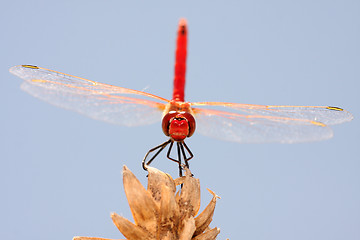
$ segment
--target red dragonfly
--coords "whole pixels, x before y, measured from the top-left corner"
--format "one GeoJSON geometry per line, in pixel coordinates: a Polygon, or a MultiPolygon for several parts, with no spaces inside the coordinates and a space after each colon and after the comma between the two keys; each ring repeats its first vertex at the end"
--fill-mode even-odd
{"type": "Polygon", "coordinates": [[[149,150],[142,162],[144,170],[164,148],[170,144],[167,154],[168,158],[178,163],[180,175],[183,167],[182,159],[188,168],[188,162],[193,156],[184,139],[193,136],[196,126],[198,132],[204,135],[220,139],[242,143],[263,143],[270,142],[289,143],[315,141],[331,138],[333,133],[329,125],[338,124],[352,120],[353,116],[342,108],[326,106],[281,106],[245,104],[221,102],[186,102],[184,97],[187,45],[187,24],[185,19],[181,19],[178,27],[174,85],[172,101],[161,97],[144,92],[92,81],[86,79],[31,65],[23,65],[15,66],[10,69],[11,73],[25,80],[21,86],[23,90],[34,96],[57,106],[76,111],[95,119],[127,126],[135,126],[155,123],[162,119],[162,130],[169,140],[149,150]],[[175,141],[177,145],[177,158],[171,157],[171,151],[175,141]],[[153,154],[152,158],[148,159],[149,154],[153,154]]]}

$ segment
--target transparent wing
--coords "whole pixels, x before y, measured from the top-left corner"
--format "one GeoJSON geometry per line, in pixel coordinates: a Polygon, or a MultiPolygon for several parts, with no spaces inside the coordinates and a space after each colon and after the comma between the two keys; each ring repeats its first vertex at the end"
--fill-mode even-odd
{"type": "Polygon", "coordinates": [[[339,124],[344,122],[351,121],[353,118],[352,114],[345,110],[341,108],[328,106],[282,106],[264,105],[242,104],[236,103],[214,102],[199,102],[197,103],[192,103],[192,106],[206,107],[211,108],[215,108],[220,107],[226,111],[233,111],[241,114],[248,115],[254,115],[271,116],[284,117],[298,119],[306,119],[312,121],[320,122],[327,125],[332,125],[339,124]]]}
{"type": "Polygon", "coordinates": [[[193,108],[197,122],[197,131],[201,134],[223,140],[232,141],[243,143],[253,143],[276,142],[287,143],[304,142],[324,140],[333,137],[332,129],[326,125],[338,124],[344,122],[349,121],[353,118],[350,113],[340,108],[334,107],[313,106],[309,107],[303,106],[274,106],[254,105],[230,103],[212,102],[205,102],[203,103],[193,103],[192,106],[207,107],[206,109],[197,108],[193,108]]]}
{"type": "Polygon", "coordinates": [[[25,80],[21,86],[22,89],[35,97],[60,107],[78,112],[95,119],[105,121],[110,123],[128,126],[133,126],[149,124],[160,121],[162,116],[162,113],[168,100],[162,98],[154,95],[139,91],[100,83],[39,67],[26,65],[12,67],[10,70],[11,73],[25,80]]]}

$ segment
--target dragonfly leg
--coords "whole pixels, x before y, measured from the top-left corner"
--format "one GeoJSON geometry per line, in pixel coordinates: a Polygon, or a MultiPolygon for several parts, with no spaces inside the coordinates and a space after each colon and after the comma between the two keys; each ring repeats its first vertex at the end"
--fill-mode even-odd
{"type": "MultiPolygon", "coordinates": [[[[185,164],[185,165],[188,169],[190,168],[189,165],[188,161],[192,159],[193,157],[193,155],[191,151],[185,143],[186,142],[181,142],[180,146],[183,157],[185,164]],[[188,158],[186,155],[186,153],[187,152],[189,156],[188,158]],[[186,152],[185,151],[186,149],[186,152]]],[[[193,174],[192,175],[193,177],[193,174]]]]}
{"type": "Polygon", "coordinates": [[[187,162],[193,158],[193,155],[191,151],[185,143],[186,142],[181,142],[179,146],[180,146],[184,161],[187,168],[189,168],[189,163],[187,162]],[[187,151],[187,152],[189,156],[188,158],[186,155],[185,150],[187,151]],[[185,147],[185,149],[183,148],[185,147]]]}
{"type": "Polygon", "coordinates": [[[181,178],[182,174],[182,168],[181,163],[180,152],[178,146],[179,141],[178,143],[177,141],[178,155],[178,159],[175,159],[170,156],[173,144],[173,141],[170,145],[169,149],[167,153],[167,158],[177,163],[178,163],[179,167],[179,175],[181,178]]]}
{"type": "Polygon", "coordinates": [[[172,149],[172,145],[174,144],[171,144],[167,154],[168,159],[178,163],[179,167],[179,175],[181,178],[183,168],[185,165],[188,169],[189,168],[189,164],[188,161],[193,158],[193,154],[192,153],[188,147],[183,141],[179,141],[178,143],[177,141],[177,159],[171,157],[170,154],[172,149]],[[182,160],[183,159],[185,163],[183,167],[182,160]],[[187,156],[188,155],[190,156],[187,156]]]}
{"type": "Polygon", "coordinates": [[[170,144],[169,148],[167,152],[167,158],[177,163],[178,163],[179,171],[179,177],[183,176],[183,167],[185,167],[189,168],[189,164],[188,161],[193,158],[193,154],[185,143],[185,142],[181,141],[177,142],[177,158],[173,158],[170,156],[174,142],[174,140],[170,139],[163,143],[149,150],[145,156],[142,162],[142,166],[144,170],[147,170],[147,166],[149,166],[152,162],[160,153],[166,146],[170,144]],[[154,152],[156,153],[148,160],[147,159],[149,155],[154,152]],[[185,164],[182,164],[182,159],[183,159],[185,164]]]}
{"type": "Polygon", "coordinates": [[[177,142],[177,148],[178,158],[179,162],[178,160],[179,166],[179,176],[181,177],[183,176],[182,171],[183,167],[182,169],[181,162],[181,158],[180,147],[181,143],[179,142],[177,142]]]}
{"type": "Polygon", "coordinates": [[[173,140],[169,139],[169,140],[149,150],[145,156],[142,162],[142,166],[144,170],[147,170],[147,166],[151,164],[151,163],[165,147],[171,142],[170,149],[173,143],[173,140]],[[149,154],[156,150],[159,149],[154,155],[151,159],[146,162],[146,160],[149,154]]]}

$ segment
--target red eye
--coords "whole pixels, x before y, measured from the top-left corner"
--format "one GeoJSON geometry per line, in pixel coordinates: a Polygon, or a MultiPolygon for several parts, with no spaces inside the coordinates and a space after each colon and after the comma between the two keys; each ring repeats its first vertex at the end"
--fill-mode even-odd
{"type": "Polygon", "coordinates": [[[195,119],[192,114],[191,114],[187,112],[186,112],[182,114],[185,119],[187,120],[189,128],[189,132],[187,136],[187,137],[191,137],[195,131],[196,126],[195,119]]]}
{"type": "Polygon", "coordinates": [[[175,112],[170,112],[168,113],[163,117],[162,122],[162,129],[165,135],[168,136],[169,136],[169,129],[170,121],[179,113],[175,112]]]}

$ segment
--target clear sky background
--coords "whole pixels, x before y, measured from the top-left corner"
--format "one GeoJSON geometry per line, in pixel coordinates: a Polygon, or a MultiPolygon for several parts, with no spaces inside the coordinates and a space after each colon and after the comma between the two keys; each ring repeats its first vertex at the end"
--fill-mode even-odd
{"type": "MultiPolygon", "coordinates": [[[[78,235],[112,238],[123,238],[110,219],[110,212],[116,212],[132,220],[122,184],[121,168],[125,164],[146,184],[146,174],[141,168],[141,161],[147,150],[166,140],[159,124],[133,128],[116,126],[90,119],[76,113],[60,109],[32,97],[19,89],[22,81],[8,72],[9,67],[20,64],[32,64],[101,82],[148,92],[171,99],[176,31],[179,17],[188,18],[189,31],[188,65],[186,95],[187,101],[223,101],[244,103],[278,105],[326,105],[343,107],[353,113],[355,118],[352,122],[334,126],[334,138],[328,141],[290,145],[274,144],[239,144],[219,141],[196,134],[187,141],[195,156],[191,163],[192,172],[202,181],[202,210],[212,197],[205,189],[210,188],[222,197],[217,206],[212,226],[222,228],[218,239],[277,240],[360,239],[360,127],[359,123],[360,101],[360,2],[355,0],[323,1],[195,1],[161,1],[133,2],[116,0],[104,1],[3,1],[0,12],[0,83],[1,124],[0,145],[0,239],[66,240],[78,235]]],[[[155,166],[176,176],[177,166],[166,159],[164,154],[156,161],[155,166]]]]}

